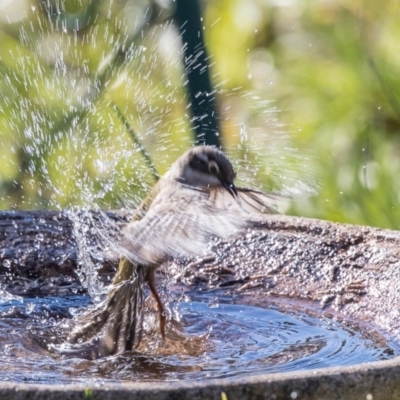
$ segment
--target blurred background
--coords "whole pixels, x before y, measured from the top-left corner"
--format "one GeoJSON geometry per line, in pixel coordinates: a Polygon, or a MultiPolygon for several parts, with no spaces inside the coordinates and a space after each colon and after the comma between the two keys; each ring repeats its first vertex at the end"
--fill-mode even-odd
{"type": "MultiPolygon", "coordinates": [[[[205,131],[212,131],[235,164],[241,185],[277,192],[294,199],[285,206],[287,214],[398,229],[400,225],[399,197],[400,153],[400,44],[399,3],[394,1],[379,2],[350,0],[202,0],[200,24],[205,46],[200,70],[209,76],[213,91],[202,94],[213,102],[218,127],[204,126],[205,131]]],[[[177,7],[185,7],[185,0],[120,0],[116,1],[72,0],[0,0],[0,137],[1,149],[0,176],[0,209],[62,209],[68,207],[98,206],[104,208],[135,207],[156,180],[155,175],[164,173],[177,156],[194,143],[196,126],[190,104],[197,96],[190,88],[190,71],[197,69],[182,45],[183,24],[176,20],[177,7]]],[[[190,1],[186,1],[186,11],[190,12],[190,1]]]]}

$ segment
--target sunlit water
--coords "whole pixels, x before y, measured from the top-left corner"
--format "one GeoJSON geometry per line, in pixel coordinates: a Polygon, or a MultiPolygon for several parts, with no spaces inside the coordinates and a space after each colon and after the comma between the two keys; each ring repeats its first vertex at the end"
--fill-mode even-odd
{"type": "MultiPolygon", "coordinates": [[[[38,94],[24,97],[24,91],[4,95],[5,109],[11,104],[13,108],[6,115],[5,124],[15,136],[14,142],[5,158],[11,164],[15,164],[14,155],[21,148],[21,175],[18,182],[26,192],[24,196],[16,196],[26,208],[49,207],[59,209],[67,206],[84,205],[92,209],[99,205],[135,207],[147,193],[153,181],[141,154],[141,146],[134,143],[112,107],[102,110],[101,102],[114,96],[112,91],[130,93],[134,89],[136,102],[129,107],[126,115],[158,167],[163,170],[187,147],[191,138],[189,129],[181,129],[187,122],[185,106],[180,113],[171,112],[170,104],[181,104],[181,91],[169,86],[181,72],[179,48],[171,52],[171,44],[176,43],[176,32],[160,25],[160,31],[170,31],[169,36],[155,34],[152,40],[139,41],[136,32],[149,25],[143,12],[141,25],[125,37],[126,47],[131,49],[119,67],[116,58],[120,32],[126,31],[124,24],[110,36],[100,72],[94,67],[88,72],[88,61],[85,55],[77,59],[74,40],[64,40],[66,33],[58,32],[59,20],[41,13],[40,8],[33,7],[29,15],[21,8],[20,13],[26,21],[18,28],[22,51],[10,52],[19,62],[3,73],[5,81],[32,82],[39,86],[38,94]],[[154,113],[152,99],[158,104],[165,97],[165,107],[154,113]],[[143,89],[137,90],[135,79],[128,79],[129,74],[140,79],[143,89]],[[160,65],[167,77],[158,83],[160,65]],[[56,65],[43,76],[44,65],[56,65]],[[102,76],[107,78],[101,89],[96,90],[102,76]],[[171,131],[179,134],[180,140],[166,134],[171,131]],[[47,98],[48,107],[40,106],[47,98]],[[33,34],[40,28],[40,35],[33,34]]],[[[125,381],[135,380],[152,381],[195,379],[298,370],[344,365],[384,359],[399,353],[397,345],[390,343],[388,347],[380,347],[356,332],[328,319],[316,318],[296,312],[283,314],[279,309],[232,304],[228,297],[216,304],[204,294],[194,294],[184,301],[171,305],[180,317],[178,333],[167,344],[149,343],[149,351],[125,354],[91,361],[59,354],[52,345],[61,345],[57,326],[77,308],[86,308],[90,298],[83,296],[8,301],[0,305],[0,381],[51,383],[125,381]]],[[[251,187],[263,187],[292,195],[312,194],[318,186],[313,176],[312,162],[292,145],[290,136],[276,117],[277,112],[265,98],[250,92],[239,92],[235,89],[231,96],[221,96],[222,120],[229,120],[231,126],[226,147],[238,173],[238,184],[251,187]]],[[[83,285],[95,299],[100,287],[88,256],[88,248],[77,238],[80,260],[86,267],[83,285]]],[[[86,31],[87,43],[100,44],[102,35],[96,36],[97,28],[86,31]]],[[[126,99],[121,96],[121,103],[125,108],[126,99]]],[[[120,26],[110,19],[110,26],[120,26]]],[[[125,18],[124,10],[116,10],[125,18]]]]}
{"type": "Polygon", "coordinates": [[[387,359],[399,353],[400,347],[391,342],[383,347],[365,338],[359,333],[330,319],[312,317],[304,313],[280,311],[275,305],[265,308],[233,304],[229,298],[224,298],[218,303],[211,301],[207,294],[194,293],[183,301],[171,305],[180,319],[178,339],[168,335],[166,343],[157,342],[149,352],[134,352],[92,360],[60,355],[51,345],[60,341],[56,334],[57,326],[79,308],[87,307],[90,301],[88,296],[51,297],[38,299],[25,298],[23,302],[9,301],[0,305],[0,340],[2,350],[0,356],[0,380],[5,381],[55,384],[76,382],[99,383],[129,381],[160,381],[189,380],[292,371],[353,364],[387,359]]]}

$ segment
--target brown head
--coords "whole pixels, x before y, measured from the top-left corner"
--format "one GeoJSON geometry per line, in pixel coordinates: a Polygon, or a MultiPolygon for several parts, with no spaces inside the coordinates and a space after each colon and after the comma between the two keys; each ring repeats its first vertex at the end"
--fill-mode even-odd
{"type": "Polygon", "coordinates": [[[225,188],[233,197],[238,196],[233,182],[236,175],[230,162],[224,153],[215,147],[207,146],[196,146],[183,154],[171,167],[167,175],[169,179],[172,179],[189,186],[202,189],[215,188],[225,188]]]}

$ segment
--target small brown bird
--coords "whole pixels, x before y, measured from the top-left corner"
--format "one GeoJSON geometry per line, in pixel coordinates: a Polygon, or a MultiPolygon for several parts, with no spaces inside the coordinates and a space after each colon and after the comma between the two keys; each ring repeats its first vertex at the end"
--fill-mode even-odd
{"type": "Polygon", "coordinates": [[[219,149],[208,146],[197,146],[184,153],[158,182],[137,210],[132,220],[123,231],[123,239],[120,247],[122,255],[112,289],[104,303],[80,317],[75,329],[70,336],[70,341],[75,343],[94,338],[101,343],[99,356],[120,353],[132,349],[140,342],[141,336],[143,294],[142,285],[146,281],[157,302],[159,312],[161,336],[165,337],[165,309],[155,286],[155,271],[163,263],[175,257],[192,256],[204,253],[210,240],[215,237],[226,239],[237,236],[245,230],[254,226],[254,214],[275,212],[273,205],[274,197],[256,190],[235,187],[234,183],[235,173],[229,160],[219,149]]]}

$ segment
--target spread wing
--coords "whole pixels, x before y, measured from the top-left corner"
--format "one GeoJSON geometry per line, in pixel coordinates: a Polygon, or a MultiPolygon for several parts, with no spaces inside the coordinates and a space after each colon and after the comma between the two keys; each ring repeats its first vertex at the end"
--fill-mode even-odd
{"type": "Polygon", "coordinates": [[[278,213],[278,202],[283,199],[279,195],[275,194],[266,193],[261,191],[245,188],[237,188],[238,197],[238,201],[240,205],[244,211],[250,214],[265,213],[278,213]]]}
{"type": "Polygon", "coordinates": [[[264,204],[269,195],[245,189],[238,191],[238,200],[234,199],[226,190],[204,191],[179,185],[179,187],[169,188],[159,193],[142,219],[128,224],[124,231],[124,256],[136,263],[150,265],[156,265],[172,257],[203,254],[212,238],[228,239],[239,235],[252,225],[252,218],[256,212],[271,212],[271,207],[264,204]]]}

